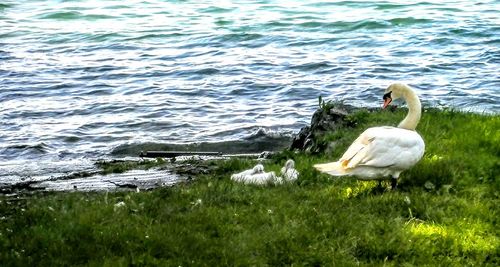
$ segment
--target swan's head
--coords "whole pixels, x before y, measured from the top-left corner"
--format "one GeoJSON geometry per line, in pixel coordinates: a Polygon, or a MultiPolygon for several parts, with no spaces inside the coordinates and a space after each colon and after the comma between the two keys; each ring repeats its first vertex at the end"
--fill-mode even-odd
{"type": "Polygon", "coordinates": [[[397,99],[403,97],[404,93],[410,88],[406,85],[401,83],[394,83],[389,86],[385,91],[383,97],[384,102],[383,104],[383,108],[386,108],[392,101],[397,99]]]}
{"type": "Polygon", "coordinates": [[[285,169],[293,169],[294,167],[294,161],[291,159],[287,161],[285,165],[285,169]]]}

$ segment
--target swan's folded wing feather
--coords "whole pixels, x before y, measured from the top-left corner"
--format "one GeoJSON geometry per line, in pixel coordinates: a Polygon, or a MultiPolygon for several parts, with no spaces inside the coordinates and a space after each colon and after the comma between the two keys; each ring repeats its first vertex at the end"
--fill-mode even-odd
{"type": "Polygon", "coordinates": [[[353,168],[358,166],[383,167],[395,166],[406,167],[402,165],[411,165],[417,162],[421,157],[423,153],[423,142],[421,138],[416,132],[390,127],[374,127],[366,130],[353,144],[344,155],[346,155],[351,158],[341,159],[348,160],[346,168],[353,168]],[[353,153],[356,148],[357,152],[353,153]]]}
{"type": "Polygon", "coordinates": [[[367,130],[365,130],[348,148],[341,158],[338,160],[341,162],[345,161],[349,161],[359,153],[365,149],[371,142],[373,138],[369,134],[371,133],[367,130]]]}

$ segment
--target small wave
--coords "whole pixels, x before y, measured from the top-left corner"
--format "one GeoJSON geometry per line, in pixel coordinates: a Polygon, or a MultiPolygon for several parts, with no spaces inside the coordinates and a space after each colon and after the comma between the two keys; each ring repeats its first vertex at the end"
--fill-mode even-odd
{"type": "Polygon", "coordinates": [[[311,62],[303,64],[291,66],[288,68],[293,69],[295,69],[308,72],[311,71],[319,70],[333,67],[329,62],[323,61],[321,62],[311,62]]]}
{"type": "Polygon", "coordinates": [[[220,70],[215,68],[204,68],[202,69],[201,69],[194,71],[194,74],[201,75],[214,75],[220,72],[220,70]]]}
{"type": "Polygon", "coordinates": [[[1,179],[0,187],[14,184],[25,181],[45,181],[53,179],[53,177],[64,176],[72,173],[81,172],[79,173],[88,172],[90,173],[95,171],[94,161],[83,159],[59,160],[55,161],[52,159],[49,160],[38,157],[34,157],[35,160],[31,160],[27,158],[12,160],[14,161],[4,161],[0,162],[0,181],[1,179]]]}
{"type": "Polygon", "coordinates": [[[409,6],[407,4],[389,3],[381,3],[376,5],[375,9],[382,10],[391,10],[404,8],[409,6]]]}
{"type": "Polygon", "coordinates": [[[410,4],[390,3],[383,1],[333,1],[329,2],[323,1],[325,2],[320,2],[306,5],[308,6],[321,7],[327,7],[336,6],[354,8],[366,8],[373,7],[379,10],[389,10],[405,8],[409,8],[417,6],[427,6],[425,5],[433,6],[437,4],[429,2],[418,2],[410,4]]]}
{"type": "Polygon", "coordinates": [[[337,31],[337,33],[344,32],[360,30],[386,29],[393,27],[401,27],[412,26],[420,24],[425,24],[432,23],[434,20],[426,19],[420,19],[409,17],[403,18],[395,18],[387,20],[362,20],[350,22],[345,21],[327,22],[312,21],[299,23],[296,26],[310,30],[311,29],[321,29],[337,31]]]}
{"type": "Polygon", "coordinates": [[[297,26],[308,28],[316,28],[321,27],[325,25],[325,23],[314,21],[310,21],[308,22],[301,23],[297,26]]]}
{"type": "Polygon", "coordinates": [[[79,12],[75,11],[71,11],[67,12],[51,12],[47,14],[44,14],[39,17],[41,19],[45,19],[64,20],[70,20],[79,19],[81,18],[83,14],[79,12]]]}
{"type": "Polygon", "coordinates": [[[450,29],[447,33],[449,34],[446,36],[453,35],[454,35],[462,37],[471,38],[475,40],[478,38],[486,38],[495,37],[495,30],[493,29],[482,30],[467,28],[453,28],[455,29],[450,29]]]}
{"type": "Polygon", "coordinates": [[[78,19],[86,20],[90,20],[90,21],[94,20],[111,19],[116,18],[113,16],[101,14],[84,14],[80,12],[76,11],[66,11],[64,12],[54,12],[43,14],[38,17],[41,19],[64,20],[80,20],[78,19]]]}
{"type": "Polygon", "coordinates": [[[10,4],[0,3],[0,10],[1,10],[13,7],[13,4],[10,4]]]}
{"type": "Polygon", "coordinates": [[[22,144],[10,145],[4,148],[5,149],[0,149],[0,156],[7,158],[16,158],[20,157],[25,158],[35,158],[40,155],[44,155],[49,153],[52,147],[42,142],[37,144],[22,144]]]}
{"type": "Polygon", "coordinates": [[[132,7],[128,5],[123,5],[117,4],[119,5],[115,5],[105,6],[101,8],[104,9],[117,10],[120,9],[128,9],[132,7]]]}
{"type": "Polygon", "coordinates": [[[500,63],[500,50],[488,50],[483,52],[479,55],[479,57],[482,61],[483,60],[488,63],[496,64],[500,63]]]}
{"type": "Polygon", "coordinates": [[[82,90],[78,92],[79,93],[74,95],[77,96],[75,95],[81,96],[90,96],[95,97],[104,96],[108,96],[113,94],[113,91],[112,86],[111,86],[104,84],[101,84],[97,85],[92,85],[92,87],[85,90],[82,90]]]}
{"type": "Polygon", "coordinates": [[[335,38],[331,38],[313,39],[293,40],[286,43],[287,46],[292,47],[296,47],[313,46],[317,46],[327,44],[334,44],[340,40],[342,39],[336,37],[335,38]]]}
{"type": "Polygon", "coordinates": [[[271,21],[273,22],[269,22],[263,25],[263,27],[267,29],[276,28],[276,29],[283,28],[287,28],[295,25],[292,23],[285,22],[279,21],[271,21]]]}
{"type": "Polygon", "coordinates": [[[361,21],[349,23],[341,22],[337,24],[342,27],[338,30],[342,30],[351,31],[359,30],[363,30],[368,29],[368,30],[377,29],[382,29],[389,28],[391,25],[386,21],[385,21],[364,20],[361,21]]]}
{"type": "Polygon", "coordinates": [[[188,34],[176,32],[172,33],[149,33],[137,36],[126,38],[125,37],[124,41],[130,41],[149,40],[163,40],[171,38],[175,38],[185,36],[189,36],[189,34],[188,34]]]}
{"type": "Polygon", "coordinates": [[[356,7],[360,7],[372,5],[370,2],[350,1],[333,1],[331,2],[319,2],[305,5],[307,6],[320,7],[326,7],[324,8],[335,6],[339,6],[356,7]]]}
{"type": "MultiPolygon", "coordinates": [[[[109,32],[107,33],[99,33],[82,35],[81,40],[101,42],[111,41],[123,38],[125,37],[125,35],[118,33],[113,32],[109,32]]],[[[108,46],[102,45],[100,45],[99,49],[107,49],[126,50],[124,49],[119,49],[120,47],[137,49],[134,47],[127,46],[123,46],[120,44],[113,44],[108,46]]]]}
{"type": "Polygon", "coordinates": [[[210,7],[197,9],[199,12],[204,13],[220,14],[225,13],[231,12],[236,9],[234,8],[225,8],[213,6],[210,7]]]}
{"type": "Polygon", "coordinates": [[[255,140],[262,139],[262,138],[267,139],[282,138],[287,139],[292,138],[292,132],[288,131],[276,130],[268,128],[260,127],[259,127],[249,135],[243,139],[251,141],[255,140]]]}
{"type": "MultiPolygon", "coordinates": [[[[221,72],[220,71],[219,69],[215,68],[207,67],[209,68],[191,69],[186,69],[174,70],[166,74],[170,75],[180,77],[185,77],[189,80],[197,80],[205,78],[207,76],[215,75],[221,72]]],[[[200,90],[193,90],[189,91],[183,90],[180,92],[183,94],[187,92],[187,95],[196,96],[199,92],[200,94],[200,90]]],[[[165,74],[160,74],[160,76],[165,75],[165,74]]]]}
{"type": "Polygon", "coordinates": [[[31,32],[25,31],[13,30],[9,32],[8,33],[5,29],[1,34],[0,32],[0,39],[4,39],[13,38],[25,35],[31,32]]]}
{"type": "Polygon", "coordinates": [[[404,18],[396,18],[388,20],[391,25],[396,26],[408,26],[420,24],[428,24],[433,22],[433,20],[429,19],[421,19],[410,17],[406,17],[404,18]]]}
{"type": "Polygon", "coordinates": [[[360,30],[383,29],[391,27],[391,23],[388,21],[363,20],[359,21],[351,22],[339,21],[331,23],[322,23],[317,25],[317,26],[328,30],[332,30],[340,32],[344,32],[360,30]]]}
{"type": "Polygon", "coordinates": [[[83,16],[83,19],[88,20],[98,20],[109,19],[113,19],[116,17],[112,16],[103,14],[88,14],[83,16]]]}
{"type": "MultiPolygon", "coordinates": [[[[459,12],[463,12],[464,10],[459,8],[453,7],[436,7],[438,8],[433,8],[433,9],[442,11],[459,12]]],[[[495,12],[497,12],[496,10],[495,12]]]]}
{"type": "MultiPolygon", "coordinates": [[[[0,60],[11,60],[16,59],[10,52],[6,51],[4,51],[0,50],[0,60]]],[[[1,35],[0,37],[1,39],[1,35]]]]}
{"type": "Polygon", "coordinates": [[[74,135],[70,136],[62,137],[63,141],[67,143],[76,143],[81,141],[82,139],[81,137],[74,135]]]}
{"type": "Polygon", "coordinates": [[[218,26],[226,26],[234,24],[234,21],[232,20],[223,19],[219,19],[215,21],[215,24],[218,26]]]}
{"type": "Polygon", "coordinates": [[[429,43],[432,45],[445,45],[453,43],[455,41],[454,39],[449,37],[444,36],[442,37],[435,37],[432,39],[431,39],[429,43]]]}
{"type": "Polygon", "coordinates": [[[315,21],[305,22],[295,25],[307,29],[322,29],[338,31],[342,32],[345,31],[351,31],[361,29],[377,29],[386,28],[390,26],[389,22],[369,20],[359,20],[361,21],[346,22],[348,21],[324,22],[315,21]]]}
{"type": "Polygon", "coordinates": [[[30,149],[35,150],[41,152],[46,152],[49,147],[49,146],[42,142],[43,143],[35,144],[26,144],[12,145],[7,147],[7,149],[14,149],[25,150],[30,149]]]}
{"type": "Polygon", "coordinates": [[[418,6],[429,6],[433,7],[434,6],[439,5],[439,2],[438,4],[430,2],[424,2],[418,2],[410,4],[394,3],[374,3],[375,7],[375,9],[382,10],[390,10],[408,8],[414,8],[418,6]]]}
{"type": "Polygon", "coordinates": [[[244,42],[256,40],[261,38],[265,36],[264,35],[255,33],[230,33],[232,34],[227,34],[223,35],[219,38],[218,39],[223,42],[244,42]]]}

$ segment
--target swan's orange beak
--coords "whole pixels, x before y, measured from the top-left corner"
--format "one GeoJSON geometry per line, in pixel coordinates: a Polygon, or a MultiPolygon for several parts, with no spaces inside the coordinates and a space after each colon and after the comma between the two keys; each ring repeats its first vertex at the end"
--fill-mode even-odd
{"type": "Polygon", "coordinates": [[[383,107],[381,108],[385,109],[392,101],[392,98],[388,97],[384,99],[383,107]]]}

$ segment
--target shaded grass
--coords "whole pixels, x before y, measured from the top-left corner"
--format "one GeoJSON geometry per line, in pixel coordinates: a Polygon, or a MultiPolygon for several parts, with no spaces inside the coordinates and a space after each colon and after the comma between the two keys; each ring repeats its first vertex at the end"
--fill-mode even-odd
{"type": "Polygon", "coordinates": [[[367,113],[352,115],[353,129],[347,128],[324,138],[323,142],[334,144],[327,154],[309,155],[284,151],[264,164],[267,170],[278,171],[289,157],[295,159],[300,178],[296,183],[280,186],[247,186],[230,182],[229,174],[254,166],[255,161],[234,159],[217,163],[217,169],[208,175],[201,175],[194,182],[140,193],[125,192],[107,193],[43,193],[21,199],[0,197],[0,262],[5,266],[61,265],[119,266],[132,265],[195,266],[280,266],[284,265],[321,266],[385,265],[390,266],[468,266],[500,266],[500,238],[497,224],[499,216],[499,181],[498,172],[500,144],[500,120],[498,116],[487,116],[447,111],[430,110],[425,113],[418,129],[426,143],[426,152],[422,161],[414,168],[402,174],[399,191],[393,192],[378,188],[376,182],[365,182],[352,179],[333,179],[314,170],[313,164],[337,159],[354,138],[369,126],[394,124],[404,116],[403,112],[367,113]]]}

